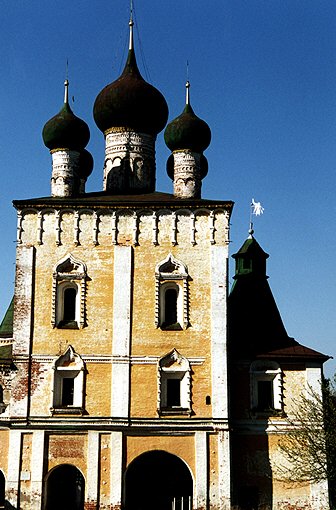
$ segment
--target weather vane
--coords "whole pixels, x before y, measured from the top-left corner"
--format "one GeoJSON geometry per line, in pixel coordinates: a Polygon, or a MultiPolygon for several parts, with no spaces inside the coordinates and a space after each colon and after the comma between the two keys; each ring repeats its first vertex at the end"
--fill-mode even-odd
{"type": "Polygon", "coordinates": [[[252,217],[253,215],[258,216],[262,215],[264,211],[264,207],[262,207],[261,203],[254,200],[254,198],[253,197],[250,206],[250,225],[249,232],[250,236],[252,236],[254,232],[253,227],[252,217]]]}

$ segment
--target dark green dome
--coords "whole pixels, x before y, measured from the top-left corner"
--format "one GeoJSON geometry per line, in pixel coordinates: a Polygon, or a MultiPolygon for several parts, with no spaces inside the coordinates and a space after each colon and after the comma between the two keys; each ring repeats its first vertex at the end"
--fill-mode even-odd
{"type": "Polygon", "coordinates": [[[83,149],[80,153],[79,162],[78,173],[79,177],[86,179],[92,173],[93,167],[93,158],[90,152],[89,152],[85,149],[83,149]]]}
{"type": "Polygon", "coordinates": [[[142,77],[137,66],[134,50],[130,48],[124,71],[118,79],[105,87],[96,98],[93,111],[94,119],[98,127],[103,133],[112,128],[127,128],[137,132],[155,135],[159,133],[166,125],[168,117],[168,107],[164,97],[157,89],[145,81],[142,77]]]}
{"type": "Polygon", "coordinates": [[[81,150],[86,146],[90,138],[90,133],[87,124],[73,113],[67,101],[65,102],[59,113],[50,119],[44,126],[42,133],[44,144],[51,150],[59,148],[64,148],[72,150],[81,150]]]}
{"type": "Polygon", "coordinates": [[[189,103],[187,103],[181,115],[180,115],[167,125],[164,135],[165,143],[171,151],[180,150],[189,150],[193,152],[201,153],[209,146],[211,139],[211,132],[207,123],[195,115],[194,111],[189,103]]]}

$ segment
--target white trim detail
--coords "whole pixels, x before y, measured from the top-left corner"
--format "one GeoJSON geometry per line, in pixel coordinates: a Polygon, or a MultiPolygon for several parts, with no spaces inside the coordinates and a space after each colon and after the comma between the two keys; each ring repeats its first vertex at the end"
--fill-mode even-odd
{"type": "Polygon", "coordinates": [[[212,412],[214,418],[227,418],[228,414],[228,394],[227,371],[227,269],[228,251],[226,246],[213,245],[211,248],[211,280],[210,284],[211,294],[211,346],[212,368],[212,412]]]}
{"type": "Polygon", "coordinates": [[[17,430],[10,430],[9,433],[8,465],[8,469],[6,487],[6,498],[10,505],[14,508],[18,508],[19,496],[19,484],[20,472],[21,450],[21,446],[22,438],[21,431],[17,430]]]}
{"type": "Polygon", "coordinates": [[[116,363],[112,362],[112,386],[111,415],[114,417],[128,417],[129,413],[129,402],[130,350],[131,316],[131,300],[132,256],[132,246],[114,246],[114,276],[113,299],[113,337],[112,356],[120,357],[124,357],[124,362],[120,363],[116,363]]]}
{"type": "Polygon", "coordinates": [[[227,430],[219,430],[218,433],[218,490],[217,507],[222,509],[227,510],[231,509],[231,483],[230,460],[230,432],[227,430]]]}
{"type": "Polygon", "coordinates": [[[35,260],[34,261],[35,249],[31,246],[28,247],[21,245],[16,249],[16,267],[15,290],[15,308],[14,313],[13,336],[15,340],[13,343],[13,355],[28,355],[30,351],[32,312],[34,268],[35,260]],[[16,310],[20,310],[21,314],[17,314],[16,310]]]}
{"type": "Polygon", "coordinates": [[[100,439],[99,432],[90,430],[88,432],[87,462],[87,469],[86,492],[86,500],[89,502],[98,502],[99,480],[99,452],[100,439]]]}
{"type": "Polygon", "coordinates": [[[272,387],[272,404],[270,408],[279,411],[281,411],[283,407],[282,375],[281,369],[278,363],[274,361],[264,360],[253,361],[250,367],[250,377],[251,399],[251,409],[258,411],[267,411],[267,409],[262,409],[259,401],[260,399],[258,384],[260,382],[267,382],[272,384],[271,389],[272,387]]]}
{"type": "Polygon", "coordinates": [[[158,397],[157,406],[159,414],[190,414],[192,401],[191,396],[191,370],[189,360],[185,358],[175,349],[173,350],[158,361],[158,397]],[[178,398],[179,402],[175,404],[171,404],[169,401],[169,381],[173,380],[179,381],[179,393],[178,398]]]}
{"type": "Polygon", "coordinates": [[[122,488],[122,459],[123,445],[122,443],[123,433],[118,431],[114,431],[110,433],[111,441],[111,447],[110,449],[111,453],[110,464],[110,498],[111,508],[121,508],[122,488]]]}
{"type": "Polygon", "coordinates": [[[165,328],[166,317],[165,316],[165,295],[167,290],[172,289],[176,290],[177,308],[177,323],[182,329],[186,329],[189,325],[189,316],[188,281],[188,270],[186,265],[182,262],[178,260],[170,253],[165,259],[156,265],[155,272],[155,276],[156,280],[155,285],[155,326],[165,328]]]}
{"type": "Polygon", "coordinates": [[[73,288],[76,290],[75,321],[78,327],[82,328],[85,326],[86,316],[86,287],[87,269],[85,263],[77,259],[70,253],[69,253],[58,262],[54,268],[53,274],[52,291],[52,312],[51,323],[53,327],[61,327],[64,316],[64,293],[67,288],[73,288]]]}
{"type": "Polygon", "coordinates": [[[208,481],[208,462],[207,433],[204,431],[195,432],[195,455],[196,463],[195,467],[196,473],[196,478],[195,485],[196,493],[195,495],[197,499],[196,508],[206,508],[207,504],[208,481]]]}
{"type": "Polygon", "coordinates": [[[45,436],[45,430],[33,430],[32,445],[31,472],[31,491],[34,496],[30,502],[30,506],[31,510],[41,510],[43,487],[43,462],[40,460],[44,458],[45,436]]]}
{"type": "Polygon", "coordinates": [[[51,410],[53,414],[66,414],[72,411],[78,411],[78,414],[82,414],[84,407],[84,380],[85,366],[81,357],[76,353],[70,344],[65,353],[56,360],[53,365],[54,374],[52,400],[51,410]],[[64,402],[64,379],[73,379],[73,397],[72,402],[64,402]]]}

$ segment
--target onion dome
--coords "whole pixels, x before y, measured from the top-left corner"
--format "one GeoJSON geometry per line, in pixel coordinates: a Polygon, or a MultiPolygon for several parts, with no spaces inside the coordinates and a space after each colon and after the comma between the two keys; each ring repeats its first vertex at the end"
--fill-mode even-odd
{"type": "Polygon", "coordinates": [[[80,152],[79,163],[79,164],[77,172],[80,178],[87,179],[92,172],[93,168],[93,158],[90,152],[89,152],[85,149],[84,149],[80,152]]]}
{"type": "Polygon", "coordinates": [[[86,146],[90,138],[90,133],[87,124],[73,113],[68,102],[68,80],[64,80],[65,87],[64,104],[59,113],[50,119],[45,125],[42,132],[42,135],[44,143],[50,150],[64,148],[71,150],[81,150],[86,146]]]}
{"type": "Polygon", "coordinates": [[[180,115],[167,125],[164,135],[165,143],[171,151],[182,150],[189,150],[197,153],[201,153],[209,146],[211,139],[211,132],[207,123],[198,117],[195,114],[190,104],[189,93],[190,83],[186,82],[186,105],[181,115],[180,115]]]}
{"type": "Polygon", "coordinates": [[[168,107],[164,97],[158,90],[143,79],[137,65],[133,45],[133,21],[131,20],[129,24],[130,28],[130,40],[128,56],[124,70],[119,78],[105,87],[96,98],[93,111],[94,119],[99,129],[104,133],[109,129],[120,128],[132,130],[136,132],[143,133],[156,136],[165,126],[168,118],[168,107]]]}

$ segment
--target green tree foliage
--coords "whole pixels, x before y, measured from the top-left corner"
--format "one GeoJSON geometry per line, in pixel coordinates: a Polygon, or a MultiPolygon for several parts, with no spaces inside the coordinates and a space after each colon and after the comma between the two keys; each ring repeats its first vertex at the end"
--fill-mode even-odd
{"type": "Polygon", "coordinates": [[[283,462],[276,466],[276,476],[283,481],[302,483],[327,481],[329,486],[329,495],[332,508],[336,508],[336,375],[334,381],[326,380],[322,381],[322,392],[318,392],[310,388],[306,395],[302,394],[297,402],[294,410],[287,418],[288,427],[278,443],[283,456],[283,462]]]}

